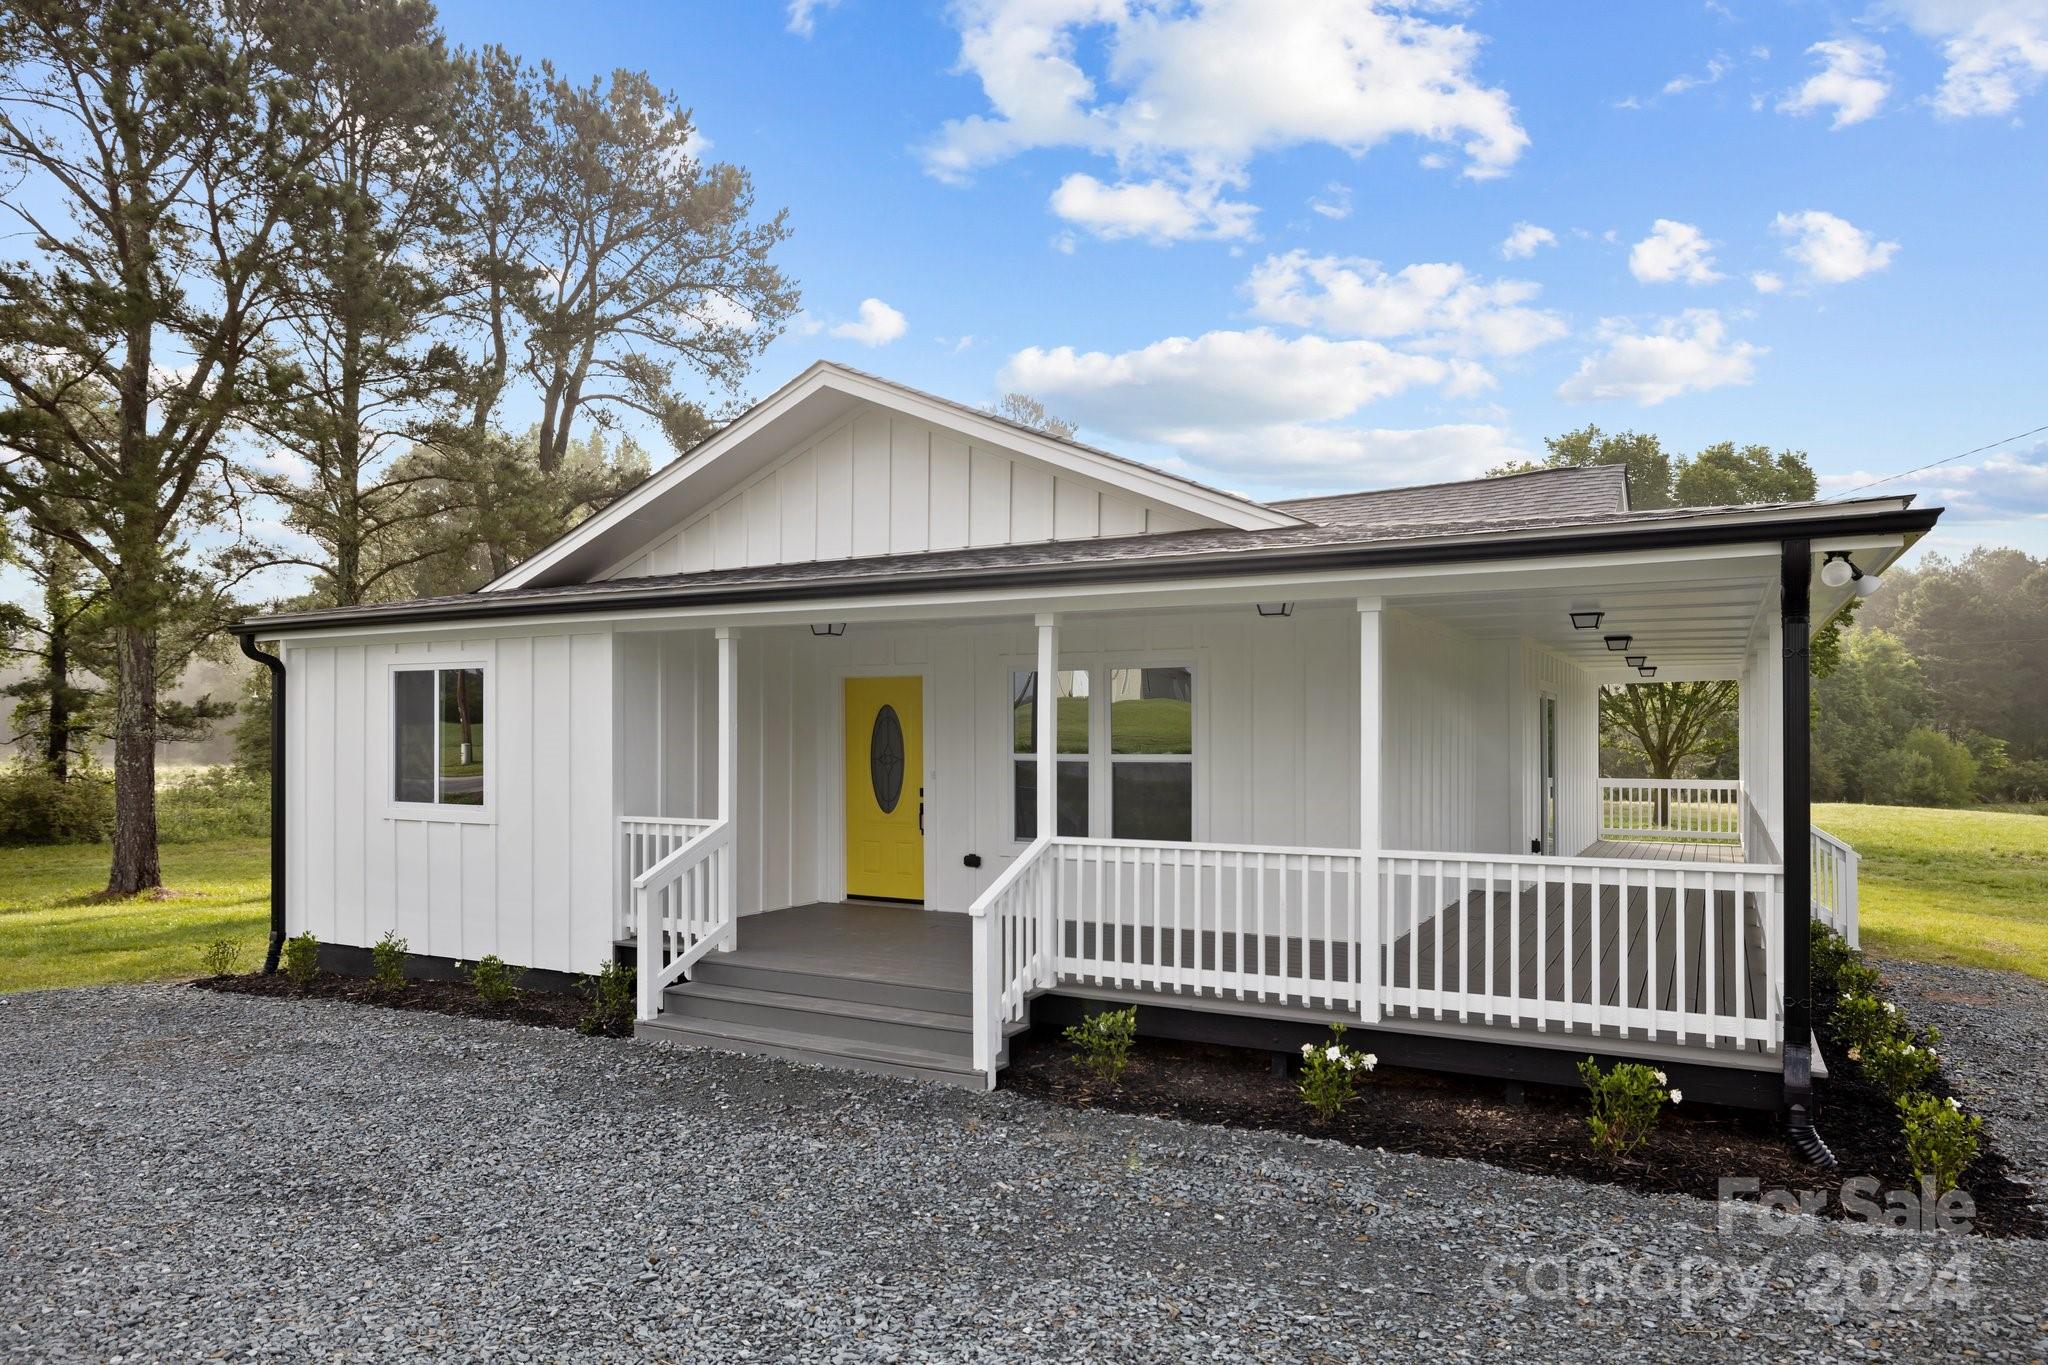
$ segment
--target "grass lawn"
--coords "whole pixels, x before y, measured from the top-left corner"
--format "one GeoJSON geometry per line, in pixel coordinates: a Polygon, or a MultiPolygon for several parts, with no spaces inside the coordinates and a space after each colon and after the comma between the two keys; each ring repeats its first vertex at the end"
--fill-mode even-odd
{"type": "Polygon", "coordinates": [[[174,898],[98,904],[90,899],[105,883],[110,853],[107,844],[0,848],[0,992],[200,975],[200,953],[217,939],[230,938],[243,946],[242,968],[259,965],[268,925],[268,841],[261,838],[164,845],[161,852],[165,881],[174,898]]]}
{"type": "Polygon", "coordinates": [[[1860,854],[1860,904],[1863,947],[1884,954],[1927,961],[2016,970],[2048,980],[2048,817],[2002,811],[1815,804],[1813,823],[1854,846],[1860,854]]]}

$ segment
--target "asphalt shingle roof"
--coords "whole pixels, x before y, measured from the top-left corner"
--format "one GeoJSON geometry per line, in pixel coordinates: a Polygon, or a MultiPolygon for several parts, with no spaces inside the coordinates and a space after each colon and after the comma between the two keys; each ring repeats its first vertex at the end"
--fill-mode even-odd
{"type": "Polygon", "coordinates": [[[1274,501],[1270,506],[1320,525],[1361,527],[1418,524],[1478,525],[1551,520],[1566,517],[1592,521],[1629,511],[1625,468],[1617,465],[1592,465],[1539,470],[1482,479],[1274,501]]]}

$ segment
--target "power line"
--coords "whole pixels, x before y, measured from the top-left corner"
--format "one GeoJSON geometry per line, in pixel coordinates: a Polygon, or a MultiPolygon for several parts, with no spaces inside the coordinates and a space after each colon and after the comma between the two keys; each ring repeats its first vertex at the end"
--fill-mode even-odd
{"type": "Polygon", "coordinates": [[[2048,423],[2028,430],[1937,461],[1868,482],[1843,491],[1820,501],[1832,501],[1978,454],[2048,431],[2048,423]]]}

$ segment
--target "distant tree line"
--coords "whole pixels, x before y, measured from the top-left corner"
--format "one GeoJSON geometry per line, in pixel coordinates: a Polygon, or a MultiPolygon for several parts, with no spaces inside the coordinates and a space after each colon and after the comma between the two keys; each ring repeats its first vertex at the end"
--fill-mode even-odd
{"type": "Polygon", "coordinates": [[[167,687],[245,604],[251,575],[285,564],[308,571],[307,605],[353,604],[477,586],[608,501],[647,472],[646,453],[616,430],[630,414],[685,451],[730,415],[756,358],[797,307],[797,290],[773,260],[788,231],[784,214],[758,212],[746,171],[702,158],[689,110],[636,71],[582,83],[496,48],[450,51],[426,0],[215,0],[197,6],[165,0],[16,0],[0,12],[0,158],[18,258],[0,261],[0,542],[39,590],[36,605],[0,616],[0,644],[32,667],[12,693],[14,734],[46,782],[72,782],[99,741],[112,742],[115,800],[109,894],[157,887],[155,745],[224,715],[226,702],[171,706],[167,687]]]}

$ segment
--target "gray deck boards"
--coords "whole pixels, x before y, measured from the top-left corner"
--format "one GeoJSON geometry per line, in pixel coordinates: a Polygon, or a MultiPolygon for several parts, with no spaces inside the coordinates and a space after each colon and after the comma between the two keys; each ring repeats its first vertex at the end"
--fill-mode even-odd
{"type": "Polygon", "coordinates": [[[1579,856],[1592,859],[1673,862],[1744,863],[1745,857],[1741,844],[1733,842],[1694,842],[1628,838],[1596,840],[1585,848],[1579,856]]]}

